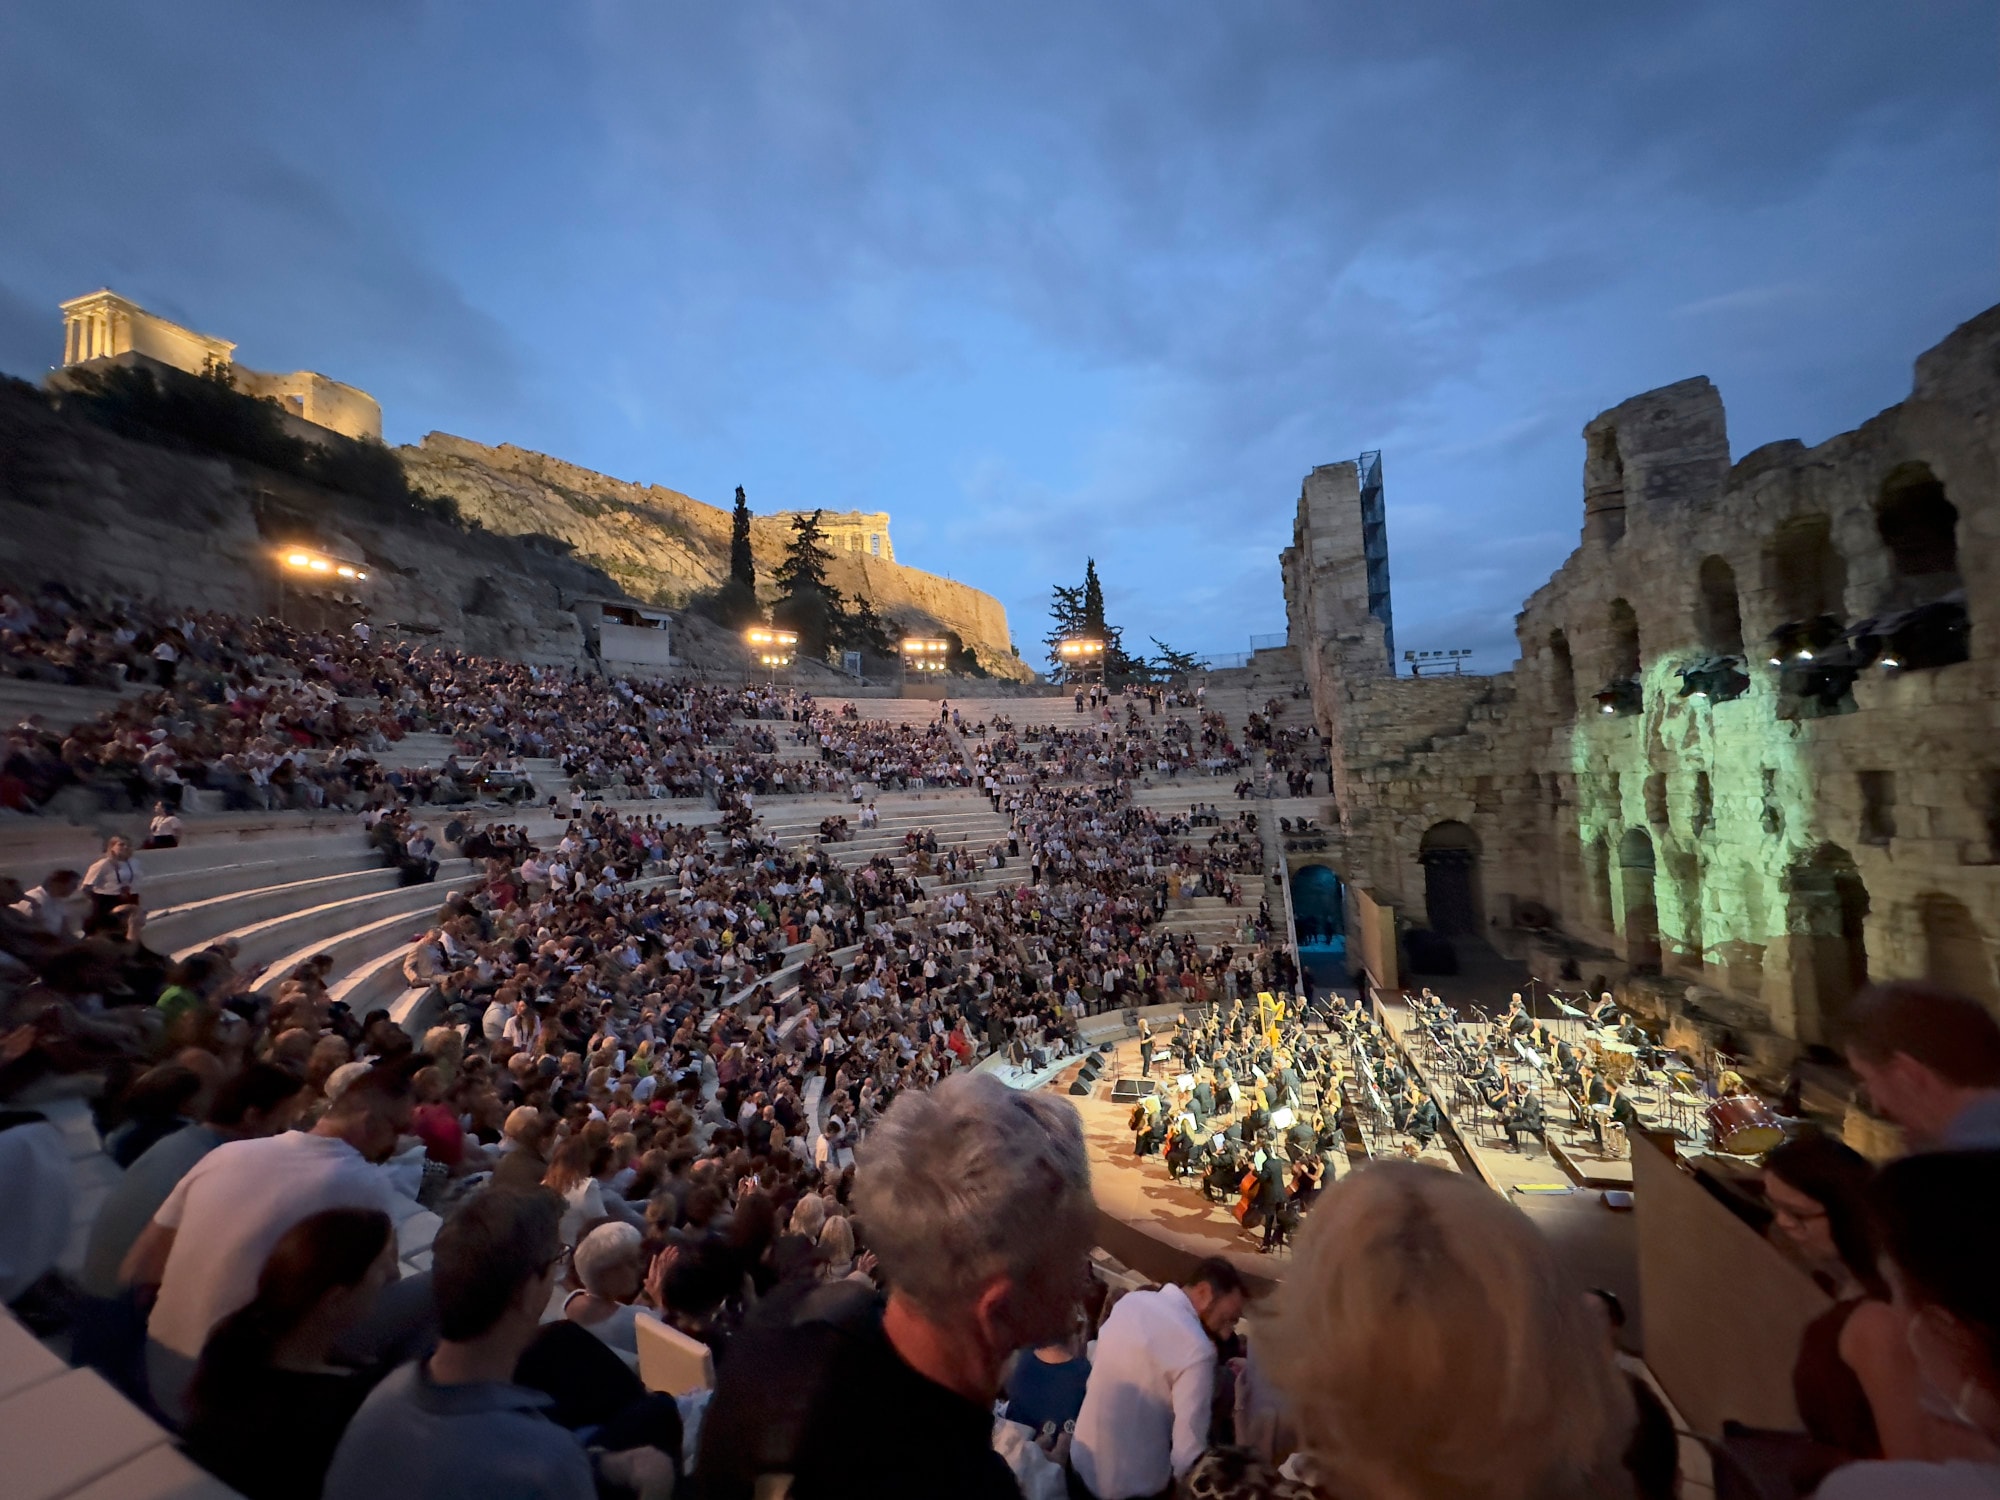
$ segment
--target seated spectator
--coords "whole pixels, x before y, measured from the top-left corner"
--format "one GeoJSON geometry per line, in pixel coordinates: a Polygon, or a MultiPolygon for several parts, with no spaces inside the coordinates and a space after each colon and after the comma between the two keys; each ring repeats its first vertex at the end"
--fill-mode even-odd
{"type": "Polygon", "coordinates": [[[374,1383],[371,1373],[338,1369],[330,1362],[336,1341],[365,1316],[379,1291],[397,1278],[394,1228],[387,1214],[371,1209],[333,1209],[304,1218],[281,1237],[261,1273],[253,1300],[218,1325],[205,1344],[188,1396],[189,1420],[182,1434],[189,1454],[249,1500],[318,1500],[328,1464],[347,1425],[374,1383]]]}
{"type": "Polygon", "coordinates": [[[1083,1357],[1084,1330],[1079,1328],[1063,1339],[1020,1353],[1005,1383],[1006,1418],[1024,1425],[1042,1437],[1053,1437],[1080,1416],[1092,1363],[1083,1357]]]}
{"type": "Polygon", "coordinates": [[[32,925],[51,936],[73,940],[81,937],[91,909],[90,899],[81,889],[82,876],[73,869],[63,868],[51,872],[40,885],[28,890],[12,909],[28,920],[32,925]]]}
{"type": "Polygon", "coordinates": [[[1993,1274],[2000,1247],[1995,1205],[2000,1203],[2000,1152],[1983,1150],[1918,1156],[1891,1163],[1879,1175],[1871,1190],[1897,1313],[1916,1364],[1923,1403],[1939,1412],[1941,1433],[1929,1461],[1863,1462],[1836,1470],[1816,1492],[1820,1500],[1987,1500],[2000,1495],[2000,1286],[1993,1274]]]}
{"type": "Polygon", "coordinates": [[[1978,1001],[1925,981],[1900,981],[1872,986],[1856,1001],[1846,1025],[1846,1055],[1877,1111],[1902,1127],[1911,1149],[2000,1149],[2000,1023],[1978,1001]]]}
{"type": "Polygon", "coordinates": [[[1096,1500],[1125,1500],[1164,1493],[1186,1474],[1207,1446],[1220,1342],[1232,1337],[1248,1296],[1243,1278],[1226,1260],[1212,1258],[1200,1262],[1182,1285],[1130,1293],[1120,1300],[1101,1329],[1070,1456],[1078,1479],[1096,1500]]]}
{"type": "Polygon", "coordinates": [[[572,1261],[581,1289],[570,1294],[563,1304],[563,1317],[587,1329],[615,1351],[635,1362],[638,1353],[636,1319],[654,1314],[661,1304],[663,1283],[673,1264],[676,1252],[670,1248],[649,1259],[644,1253],[642,1231],[626,1223],[605,1223],[590,1231],[576,1248],[572,1261]]]}
{"type": "Polygon", "coordinates": [[[697,1476],[709,1500],[738,1500],[787,1475],[797,1500],[829,1495],[1018,1497],[1018,1487],[992,1445],[992,1408],[1007,1359],[1017,1348],[1039,1346],[1066,1332],[1074,1313],[1094,1217],[1081,1125],[1072,1106],[1049,1095],[1012,1091],[988,1075],[964,1074],[895,1100],[869,1138],[854,1189],[855,1203],[890,1286],[887,1305],[878,1312],[872,1297],[819,1312],[792,1326],[739,1333],[718,1369],[718,1387],[703,1424],[697,1476]],[[790,1372],[782,1390],[768,1378],[774,1368],[790,1372]]]}
{"type": "Polygon", "coordinates": [[[105,1151],[120,1168],[128,1168],[156,1143],[202,1118],[223,1072],[221,1061],[213,1054],[188,1047],[170,1061],[141,1073],[116,1105],[124,1120],[105,1137],[105,1151]]]}
{"type": "Polygon", "coordinates": [[[1584,1500],[1632,1493],[1620,1459],[1635,1422],[1631,1399],[1582,1298],[1567,1290],[1548,1243],[1524,1215],[1474,1179],[1417,1163],[1391,1161],[1371,1166],[1328,1188],[1299,1236],[1291,1270],[1252,1332],[1257,1353],[1299,1436],[1306,1488],[1283,1481],[1242,1450],[1212,1449],[1190,1470],[1188,1492],[1216,1496],[1321,1496],[1333,1500],[1584,1500]]]}
{"type": "Polygon", "coordinates": [[[494,1175],[495,1185],[524,1189],[539,1186],[550,1169],[547,1146],[554,1133],[555,1119],[533,1106],[522,1104],[509,1111],[504,1123],[500,1159],[494,1175]]]}
{"type": "Polygon", "coordinates": [[[254,1297],[258,1279],[277,1241],[298,1221],[328,1208],[398,1209],[398,1194],[375,1165],[388,1159],[410,1117],[408,1083],[389,1069],[371,1070],[345,1087],[310,1132],[296,1132],[222,1145],[202,1158],[172,1190],[127,1257],[120,1276],[128,1286],[158,1286],[149,1321],[148,1360],[153,1399],[170,1416],[176,1416],[195,1362],[215,1325],[254,1297]]]}
{"type": "Polygon", "coordinates": [[[353,1419],[334,1456],[322,1494],[331,1500],[596,1500],[592,1465],[578,1439],[548,1418],[549,1397],[514,1382],[515,1368],[534,1339],[565,1257],[559,1231],[564,1205],[552,1192],[489,1189],[473,1195],[440,1229],[433,1246],[432,1276],[442,1335],[434,1354],[397,1368],[376,1387],[353,1419]]]}
{"type": "Polygon", "coordinates": [[[1857,1153],[1814,1127],[1806,1127],[1768,1153],[1763,1167],[1765,1195],[1778,1236],[1835,1300],[1833,1306],[1806,1327],[1793,1371],[1794,1395],[1804,1426],[1813,1439],[1847,1458],[1922,1456],[1925,1419],[1915,1403],[1914,1367],[1877,1264],[1875,1237],[1866,1199],[1874,1168],[1857,1153]]]}

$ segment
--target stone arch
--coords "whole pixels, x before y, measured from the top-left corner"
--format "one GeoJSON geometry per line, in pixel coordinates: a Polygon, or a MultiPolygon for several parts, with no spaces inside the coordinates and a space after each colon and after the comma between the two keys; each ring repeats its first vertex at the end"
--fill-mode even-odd
{"type": "Polygon", "coordinates": [[[1549,661],[1548,676],[1550,697],[1559,721],[1566,722],[1574,718],[1576,706],[1575,674],[1571,649],[1565,632],[1559,628],[1550,632],[1547,642],[1549,661]]]}
{"type": "Polygon", "coordinates": [[[1619,598],[1612,600],[1608,608],[1608,624],[1611,655],[1611,677],[1613,681],[1639,677],[1642,667],[1642,657],[1639,624],[1635,611],[1627,600],[1619,598]]]}
{"type": "Polygon", "coordinates": [[[1715,654],[1742,655],[1744,650],[1738,590],[1733,568],[1723,557],[1711,554],[1701,560],[1698,573],[1699,601],[1697,627],[1699,636],[1705,648],[1715,654]]]}
{"type": "Polygon", "coordinates": [[[1610,852],[1603,836],[1599,835],[1591,840],[1583,849],[1584,876],[1587,884],[1588,913],[1591,920],[1608,932],[1616,929],[1616,916],[1612,895],[1610,852]]]}
{"type": "Polygon", "coordinates": [[[1657,874],[1652,839],[1642,828],[1627,829],[1618,847],[1619,879],[1627,963],[1635,972],[1657,972],[1662,964],[1656,889],[1657,874]]]}
{"type": "Polygon", "coordinates": [[[1912,604],[1943,595],[1962,586],[1957,563],[1956,530],[1958,511],[1929,467],[1920,461],[1899,465],[1884,481],[1875,512],[1878,533],[1889,555],[1891,567],[1891,604],[1912,604]]]}
{"type": "Polygon", "coordinates": [[[1789,901],[1787,924],[1792,954],[1792,989],[1803,1040],[1828,1041],[1834,1037],[1855,996],[1866,986],[1870,974],[1865,932],[1870,899],[1851,855],[1839,845],[1825,844],[1796,860],[1785,878],[1789,901]]]}
{"type": "Polygon", "coordinates": [[[1924,977],[1981,1000],[1990,1007],[2000,998],[2000,990],[1996,990],[1993,961],[1984,935],[1967,907],[1960,900],[1940,892],[1926,892],[1915,898],[1923,945],[1924,977]]]}
{"type": "Polygon", "coordinates": [[[1846,563],[1833,543],[1829,517],[1813,512],[1782,522],[1773,533],[1767,549],[1768,579],[1780,623],[1807,621],[1823,615],[1845,616],[1846,563]]]}
{"type": "Polygon", "coordinates": [[[1449,820],[1434,824],[1420,839],[1418,858],[1425,870],[1426,911],[1430,927],[1444,934],[1468,934],[1480,931],[1482,906],[1478,886],[1481,843],[1475,831],[1465,823],[1449,820]]]}

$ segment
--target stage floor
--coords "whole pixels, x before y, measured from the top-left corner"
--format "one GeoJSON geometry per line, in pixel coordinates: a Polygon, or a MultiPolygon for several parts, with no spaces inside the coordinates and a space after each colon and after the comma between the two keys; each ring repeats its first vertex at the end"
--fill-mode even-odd
{"type": "MultiPolygon", "coordinates": [[[[1081,1064],[1072,1061],[1043,1087],[1066,1097],[1080,1112],[1091,1160],[1093,1194],[1102,1217],[1100,1239],[1105,1249],[1136,1271],[1155,1280],[1175,1279],[1197,1259],[1219,1254],[1260,1285],[1282,1281],[1292,1259],[1289,1248],[1262,1253],[1260,1232],[1243,1229],[1223,1204],[1206,1202],[1194,1178],[1177,1182],[1168,1176],[1163,1156],[1137,1157],[1129,1124],[1130,1102],[1111,1102],[1116,1080],[1139,1077],[1136,1039],[1117,1041],[1105,1068],[1088,1097],[1067,1094],[1081,1064]]],[[[1469,1131],[1474,1172],[1524,1210],[1548,1234],[1581,1287],[1607,1286],[1617,1291],[1638,1322],[1637,1268],[1631,1214],[1608,1211],[1594,1182],[1578,1184],[1550,1154],[1510,1154],[1500,1139],[1469,1131]]],[[[1441,1137],[1424,1159],[1445,1170],[1466,1170],[1468,1166],[1444,1148],[1441,1137]]],[[[1591,1164],[1592,1176],[1630,1170],[1623,1161],[1591,1164]]],[[[1343,1155],[1329,1163],[1338,1178],[1352,1169],[1343,1155]]],[[[1630,1331],[1628,1347],[1637,1347],[1637,1326],[1630,1331]]],[[[1164,1081],[1157,1065],[1153,1079],[1164,1081]]]]}
{"type": "MultiPolygon", "coordinates": [[[[1114,1043],[1113,1055],[1088,1096],[1069,1096],[1068,1089],[1078,1066],[1067,1068],[1045,1087],[1064,1095],[1079,1110],[1090,1155],[1094,1198],[1103,1215],[1167,1246],[1175,1254],[1167,1260],[1223,1255],[1247,1275],[1269,1282],[1278,1279],[1289,1252],[1261,1253],[1261,1233],[1243,1229],[1224,1205],[1207,1203],[1193,1178],[1177,1182],[1169,1177],[1163,1155],[1137,1157],[1133,1132],[1129,1127],[1131,1102],[1111,1102],[1116,1079],[1139,1077],[1138,1047],[1135,1038],[1114,1043]]],[[[1153,1267],[1136,1258],[1140,1248],[1130,1241],[1105,1246],[1141,1273],[1163,1280],[1153,1267]]],[[[1153,1077],[1161,1082],[1161,1069],[1156,1066],[1153,1077]]]]}

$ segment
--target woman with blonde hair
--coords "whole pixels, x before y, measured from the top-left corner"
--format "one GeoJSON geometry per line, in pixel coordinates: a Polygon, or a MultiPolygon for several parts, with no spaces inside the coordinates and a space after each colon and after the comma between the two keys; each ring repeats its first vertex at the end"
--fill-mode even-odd
{"type": "Polygon", "coordinates": [[[1279,1479],[1246,1453],[1211,1449],[1187,1477],[1193,1497],[1319,1496],[1331,1500],[1591,1500],[1633,1493],[1620,1459],[1635,1421],[1631,1397],[1581,1294],[1566,1285],[1546,1240],[1523,1213],[1471,1178],[1419,1163],[1384,1162],[1355,1173],[1324,1192],[1300,1235],[1289,1274],[1252,1330],[1253,1348],[1298,1436],[1305,1486],[1279,1479]]]}

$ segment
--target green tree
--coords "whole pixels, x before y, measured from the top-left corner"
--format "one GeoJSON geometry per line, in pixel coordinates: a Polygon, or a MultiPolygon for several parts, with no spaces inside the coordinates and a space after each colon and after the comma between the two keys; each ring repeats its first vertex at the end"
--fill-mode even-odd
{"type": "Polygon", "coordinates": [[[887,658],[894,655],[896,650],[885,623],[874,609],[871,601],[864,596],[857,598],[846,616],[840,642],[844,648],[887,658]]]}
{"type": "Polygon", "coordinates": [[[1092,558],[1087,558],[1085,576],[1081,590],[1081,627],[1084,634],[1093,638],[1105,638],[1108,631],[1102,587],[1092,558]]]}
{"type": "Polygon", "coordinates": [[[990,675],[978,660],[976,648],[968,648],[957,633],[947,630],[940,637],[947,643],[946,662],[946,672],[983,679],[990,675]]]}
{"type": "Polygon", "coordinates": [[[793,537],[787,545],[785,558],[773,574],[780,595],[772,613],[774,622],[799,634],[798,653],[823,660],[848,627],[844,597],[826,581],[830,557],[825,545],[819,510],[793,518],[793,537]]]}
{"type": "Polygon", "coordinates": [[[731,581],[740,584],[753,593],[755,588],[755,567],[751,541],[751,512],[748,506],[745,489],[739,485],[735,491],[730,550],[729,575],[731,581]]]}
{"type": "Polygon", "coordinates": [[[1053,669],[1052,676],[1059,681],[1067,680],[1064,661],[1059,652],[1060,644],[1065,640],[1084,634],[1083,623],[1084,586],[1067,586],[1053,585],[1050,609],[1051,629],[1044,639],[1048,660],[1053,669]]]}
{"type": "Polygon", "coordinates": [[[1202,660],[1193,653],[1177,651],[1155,637],[1148,637],[1159,653],[1148,663],[1155,674],[1164,679],[1187,675],[1200,669],[1202,660]]]}
{"type": "Polygon", "coordinates": [[[693,606],[697,611],[729,628],[741,628],[759,619],[761,614],[756,595],[755,565],[750,540],[750,512],[743,487],[738,486],[735,494],[728,575],[719,587],[701,598],[693,606]]]}

